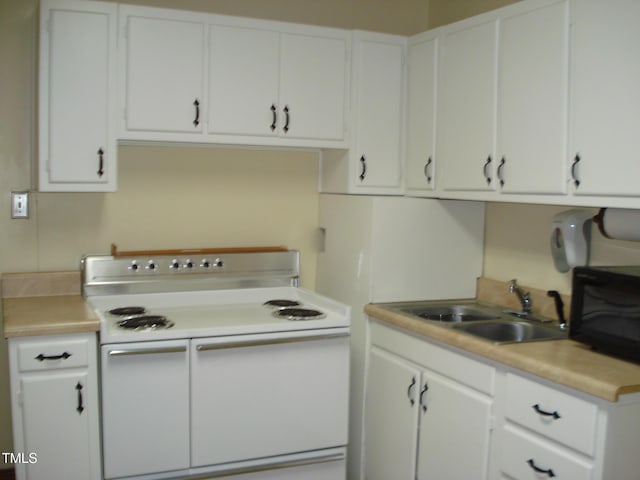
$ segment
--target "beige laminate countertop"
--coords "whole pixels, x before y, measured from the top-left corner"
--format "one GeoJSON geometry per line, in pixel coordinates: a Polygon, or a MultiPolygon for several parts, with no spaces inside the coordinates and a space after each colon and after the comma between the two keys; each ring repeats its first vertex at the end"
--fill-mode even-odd
{"type": "Polygon", "coordinates": [[[58,296],[49,296],[10,298],[3,298],[4,335],[6,338],[24,336],[90,332],[98,332],[100,324],[99,320],[81,295],[62,295],[58,296]]]}
{"type": "Polygon", "coordinates": [[[365,313],[383,322],[442,342],[521,370],[612,402],[617,401],[620,395],[631,393],[640,392],[640,365],[594,352],[587,346],[572,340],[555,340],[525,343],[496,344],[392,310],[382,305],[370,304],[365,306],[365,313]]]}

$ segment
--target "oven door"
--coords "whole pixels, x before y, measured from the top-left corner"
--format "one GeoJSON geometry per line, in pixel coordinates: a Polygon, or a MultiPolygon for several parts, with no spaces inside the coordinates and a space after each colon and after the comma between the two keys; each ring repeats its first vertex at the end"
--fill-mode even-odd
{"type": "Polygon", "coordinates": [[[285,338],[280,334],[247,335],[239,337],[216,338],[192,340],[191,357],[192,416],[191,427],[192,466],[196,467],[343,446],[347,444],[349,359],[349,339],[347,330],[334,330],[291,333],[285,338]]]}
{"type": "Polygon", "coordinates": [[[189,371],[188,340],[161,341],[105,345],[101,346],[102,386],[103,452],[105,478],[109,479],[149,473],[189,469],[189,371]]]}

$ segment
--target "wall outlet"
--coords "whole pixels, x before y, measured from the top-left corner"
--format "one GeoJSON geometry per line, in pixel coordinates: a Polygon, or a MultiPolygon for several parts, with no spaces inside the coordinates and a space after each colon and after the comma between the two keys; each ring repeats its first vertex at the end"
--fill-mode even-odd
{"type": "Polygon", "coordinates": [[[18,219],[25,219],[29,217],[28,210],[28,192],[11,192],[12,202],[12,213],[11,218],[18,219]]]}

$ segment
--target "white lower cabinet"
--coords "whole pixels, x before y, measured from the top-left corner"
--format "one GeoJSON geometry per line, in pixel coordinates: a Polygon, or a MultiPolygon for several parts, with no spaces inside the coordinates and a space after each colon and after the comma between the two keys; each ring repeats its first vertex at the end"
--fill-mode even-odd
{"type": "Polygon", "coordinates": [[[101,473],[96,344],[96,334],[74,334],[13,338],[9,339],[9,348],[12,414],[14,440],[13,461],[17,480],[98,480],[102,478],[101,473]]]}
{"type": "Polygon", "coordinates": [[[640,395],[623,396],[617,403],[609,402],[539,379],[508,371],[502,373],[497,380],[498,388],[505,393],[496,397],[496,409],[498,421],[493,447],[492,463],[495,468],[494,477],[500,475],[512,479],[530,479],[547,478],[591,480],[626,479],[636,478],[640,467],[636,446],[640,440],[640,395]]]}
{"type": "Polygon", "coordinates": [[[487,478],[492,421],[492,397],[494,368],[437,346],[423,340],[371,322],[370,326],[371,340],[368,357],[365,404],[365,476],[367,480],[483,479],[487,478]]]}

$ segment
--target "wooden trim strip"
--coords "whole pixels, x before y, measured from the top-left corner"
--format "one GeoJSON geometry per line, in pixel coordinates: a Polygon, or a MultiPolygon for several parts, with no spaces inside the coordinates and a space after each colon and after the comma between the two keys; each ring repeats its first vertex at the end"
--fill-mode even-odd
{"type": "Polygon", "coordinates": [[[171,255],[184,255],[207,254],[252,253],[275,252],[286,252],[290,250],[286,247],[282,246],[268,246],[246,247],[230,247],[208,248],[180,249],[152,250],[126,251],[118,251],[116,244],[111,244],[111,255],[114,257],[150,256],[171,255]]]}

